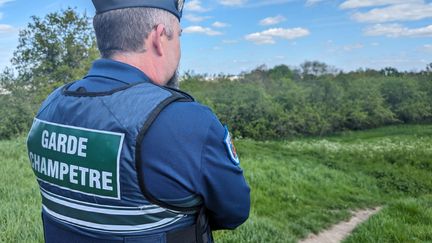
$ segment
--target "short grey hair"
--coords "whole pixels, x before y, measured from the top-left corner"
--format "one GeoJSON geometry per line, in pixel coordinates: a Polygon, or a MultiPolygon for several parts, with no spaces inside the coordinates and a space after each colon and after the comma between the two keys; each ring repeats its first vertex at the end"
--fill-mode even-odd
{"type": "Polygon", "coordinates": [[[96,15],[93,20],[93,24],[96,34],[98,48],[103,58],[111,58],[118,53],[132,52],[134,53],[146,51],[144,47],[145,41],[152,30],[159,24],[165,25],[165,30],[168,38],[173,38],[173,27],[175,22],[178,21],[174,15],[164,10],[153,8],[124,8],[110,11],[96,15]]]}

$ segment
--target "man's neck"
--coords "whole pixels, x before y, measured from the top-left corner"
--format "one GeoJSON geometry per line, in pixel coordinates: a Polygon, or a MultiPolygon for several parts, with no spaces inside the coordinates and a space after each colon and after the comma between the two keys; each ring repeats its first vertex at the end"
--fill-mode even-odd
{"type": "Polygon", "coordinates": [[[149,77],[152,82],[158,85],[164,85],[163,80],[161,80],[160,75],[159,75],[157,66],[153,60],[143,53],[132,53],[134,54],[128,53],[122,53],[120,54],[116,54],[112,59],[116,61],[122,62],[132,66],[138,69],[144,73],[148,77],[149,77]]]}

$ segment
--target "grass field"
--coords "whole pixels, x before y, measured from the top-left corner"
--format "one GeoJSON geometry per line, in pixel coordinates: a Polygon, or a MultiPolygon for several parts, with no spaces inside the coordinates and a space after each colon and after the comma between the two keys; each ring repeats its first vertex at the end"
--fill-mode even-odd
{"type": "MultiPolygon", "coordinates": [[[[295,242],[313,232],[317,232],[333,224],[350,217],[350,210],[382,205],[384,210],[356,229],[346,242],[423,242],[432,241],[432,125],[412,125],[410,126],[395,126],[359,132],[349,132],[322,138],[306,138],[289,141],[259,142],[248,140],[237,141],[236,144],[247,180],[252,188],[252,208],[249,220],[235,231],[222,231],[215,234],[216,242],[295,242]]],[[[0,168],[0,242],[39,242],[43,240],[40,218],[40,196],[25,153],[24,138],[8,141],[0,141],[0,152],[2,166],[0,168]]]]}

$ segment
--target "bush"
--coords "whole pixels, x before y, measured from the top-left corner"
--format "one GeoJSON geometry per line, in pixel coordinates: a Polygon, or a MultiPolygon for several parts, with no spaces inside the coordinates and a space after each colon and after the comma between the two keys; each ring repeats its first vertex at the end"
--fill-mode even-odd
{"type": "Polygon", "coordinates": [[[323,71],[321,76],[317,76],[308,72],[301,77],[299,70],[291,70],[288,66],[280,65],[271,69],[261,66],[249,73],[244,73],[242,79],[233,82],[222,76],[211,81],[204,81],[205,77],[189,75],[181,84],[182,88],[195,96],[197,100],[211,107],[223,122],[228,124],[236,137],[246,137],[260,140],[273,139],[285,139],[297,135],[324,135],[346,130],[354,130],[367,129],[390,124],[428,122],[432,117],[432,83],[428,76],[418,73],[400,73],[396,70],[389,68],[381,72],[370,70],[336,74],[323,71]]]}
{"type": "Polygon", "coordinates": [[[426,92],[420,87],[418,82],[410,78],[406,78],[402,79],[399,78],[395,79],[388,79],[383,82],[381,92],[386,101],[390,108],[396,115],[398,119],[404,122],[420,122],[431,116],[431,105],[428,101],[428,96],[426,92]]]}
{"type": "Polygon", "coordinates": [[[17,137],[18,135],[27,133],[31,125],[34,116],[36,112],[37,106],[33,102],[33,96],[23,89],[19,89],[9,94],[0,95],[0,139],[8,139],[13,137],[17,137]]]}

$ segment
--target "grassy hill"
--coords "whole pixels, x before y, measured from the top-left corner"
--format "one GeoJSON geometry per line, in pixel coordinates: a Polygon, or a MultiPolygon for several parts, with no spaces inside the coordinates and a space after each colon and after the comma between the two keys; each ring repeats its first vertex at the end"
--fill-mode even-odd
{"type": "MultiPolygon", "coordinates": [[[[385,207],[382,211],[357,229],[345,242],[415,242],[432,241],[432,125],[413,125],[409,126],[395,126],[359,132],[348,132],[324,138],[307,138],[285,141],[258,142],[251,140],[239,140],[236,144],[241,160],[241,164],[252,190],[252,207],[250,219],[235,231],[222,231],[215,234],[216,242],[295,242],[312,232],[317,232],[333,224],[350,217],[350,210],[381,205],[385,207]]],[[[2,164],[0,168],[0,242],[43,242],[40,216],[40,199],[37,186],[28,161],[23,138],[0,142],[0,153],[2,164]]]]}

